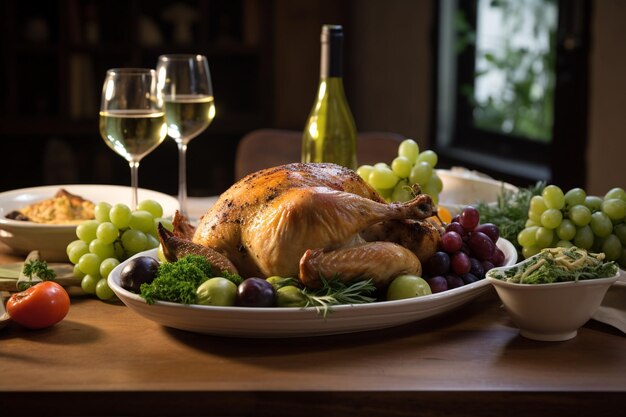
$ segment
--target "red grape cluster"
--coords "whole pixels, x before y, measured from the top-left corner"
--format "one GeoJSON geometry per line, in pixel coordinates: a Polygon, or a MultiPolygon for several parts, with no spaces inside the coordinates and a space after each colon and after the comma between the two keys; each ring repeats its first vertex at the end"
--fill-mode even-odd
{"type": "Polygon", "coordinates": [[[502,250],[495,245],[499,237],[499,230],[497,226],[491,223],[480,224],[480,215],[478,210],[471,206],[467,206],[446,226],[445,231],[442,235],[439,250],[425,262],[424,269],[425,275],[433,293],[440,292],[475,282],[485,277],[485,272],[496,266],[501,266],[504,262],[505,256],[502,250]]]}

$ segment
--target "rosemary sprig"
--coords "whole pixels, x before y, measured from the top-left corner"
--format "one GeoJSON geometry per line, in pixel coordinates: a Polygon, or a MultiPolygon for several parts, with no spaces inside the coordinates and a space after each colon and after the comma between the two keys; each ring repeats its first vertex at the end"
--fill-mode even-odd
{"type": "Polygon", "coordinates": [[[317,312],[325,318],[331,310],[331,306],[343,304],[361,304],[374,302],[376,298],[369,295],[377,291],[371,279],[345,283],[337,279],[328,280],[321,276],[322,288],[316,289],[304,288],[302,291],[307,300],[305,307],[312,306],[316,308],[317,312]]]}

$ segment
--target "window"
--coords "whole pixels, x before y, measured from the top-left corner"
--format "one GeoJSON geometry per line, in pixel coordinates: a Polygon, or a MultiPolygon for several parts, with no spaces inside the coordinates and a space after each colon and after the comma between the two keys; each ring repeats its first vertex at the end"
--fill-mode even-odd
{"type": "Polygon", "coordinates": [[[527,183],[543,180],[569,187],[584,185],[584,153],[586,138],[588,3],[583,1],[531,0],[478,0],[468,1],[442,0],[439,4],[439,19],[436,102],[437,114],[435,145],[441,155],[452,164],[461,164],[518,183],[527,183]]]}

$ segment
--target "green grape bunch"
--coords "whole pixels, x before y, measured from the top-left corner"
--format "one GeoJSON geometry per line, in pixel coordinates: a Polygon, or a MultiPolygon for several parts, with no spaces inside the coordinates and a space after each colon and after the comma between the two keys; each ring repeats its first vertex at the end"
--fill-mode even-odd
{"type": "Polygon", "coordinates": [[[412,186],[419,185],[422,192],[431,196],[436,205],[443,187],[442,179],[437,175],[435,167],[438,161],[438,155],[432,150],[420,151],[419,146],[413,139],[404,139],[398,147],[398,156],[389,164],[382,162],[371,165],[362,165],[358,167],[357,172],[360,177],[380,193],[387,202],[396,201],[404,202],[414,198],[412,186]]]}
{"type": "Polygon", "coordinates": [[[607,261],[617,261],[621,268],[626,268],[626,191],[619,187],[612,188],[603,197],[587,195],[583,188],[574,188],[564,193],[557,185],[547,185],[541,194],[531,197],[525,228],[519,232],[517,239],[522,249],[522,255],[527,258],[548,247],[567,247],[574,246],[597,253],[604,253],[607,261]]]}
{"type": "Polygon", "coordinates": [[[171,219],[163,217],[163,209],[160,203],[154,200],[144,200],[138,204],[137,209],[133,211],[125,204],[117,204],[113,205],[103,202],[98,203],[94,208],[95,219],[82,222],[76,228],[77,239],[68,244],[66,251],[68,258],[74,266],[74,276],[81,279],[81,287],[86,294],[95,294],[99,299],[106,300],[112,298],[114,294],[108,285],[107,278],[111,271],[123,261],[131,256],[143,251],[159,247],[157,227],[160,222],[166,229],[173,231],[173,225],[171,219]]]}

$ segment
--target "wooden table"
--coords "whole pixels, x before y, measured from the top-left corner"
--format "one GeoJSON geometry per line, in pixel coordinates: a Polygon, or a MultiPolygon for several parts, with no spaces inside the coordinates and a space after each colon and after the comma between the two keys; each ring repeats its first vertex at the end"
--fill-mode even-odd
{"type": "MultiPolygon", "coordinates": [[[[165,328],[140,317],[119,302],[103,302],[75,291],[69,315],[60,323],[45,330],[29,331],[11,323],[0,332],[0,416],[41,415],[84,416],[88,415],[235,416],[340,416],[436,416],[510,416],[623,415],[626,404],[626,336],[611,327],[592,321],[583,327],[576,338],[563,342],[536,342],[521,337],[492,291],[448,315],[386,330],[324,337],[264,340],[214,337],[165,328]]],[[[7,254],[7,247],[0,244],[0,263],[21,260],[7,254]]]]}

